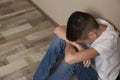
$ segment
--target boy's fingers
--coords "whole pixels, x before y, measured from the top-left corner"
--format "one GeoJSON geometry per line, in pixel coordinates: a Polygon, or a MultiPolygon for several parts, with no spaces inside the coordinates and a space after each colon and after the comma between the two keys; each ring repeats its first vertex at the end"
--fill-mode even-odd
{"type": "Polygon", "coordinates": [[[91,64],[91,60],[89,60],[88,64],[86,65],[87,69],[91,64]]]}
{"type": "Polygon", "coordinates": [[[87,68],[91,65],[91,60],[85,60],[87,61],[83,61],[83,63],[84,67],[88,67],[87,68]]]}
{"type": "Polygon", "coordinates": [[[87,67],[89,64],[89,60],[86,60],[84,63],[84,67],[87,67]]]}

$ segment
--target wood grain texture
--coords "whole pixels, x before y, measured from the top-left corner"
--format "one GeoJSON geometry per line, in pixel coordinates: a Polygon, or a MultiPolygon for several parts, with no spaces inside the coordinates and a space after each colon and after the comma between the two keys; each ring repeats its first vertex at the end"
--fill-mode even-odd
{"type": "Polygon", "coordinates": [[[48,49],[52,39],[53,39],[55,35],[54,34],[52,31],[55,27],[56,25],[51,22],[47,17],[42,14],[41,13],[37,8],[28,1],[30,0],[0,0],[0,80],[32,80],[34,73],[36,70],[39,64],[39,63],[45,54],[47,50],[48,49]]]}

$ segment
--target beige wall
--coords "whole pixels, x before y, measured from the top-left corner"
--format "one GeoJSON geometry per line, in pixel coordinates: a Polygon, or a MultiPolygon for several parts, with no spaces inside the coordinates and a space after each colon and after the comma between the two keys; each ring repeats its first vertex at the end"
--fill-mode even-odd
{"type": "Polygon", "coordinates": [[[72,12],[77,11],[81,11],[88,12],[94,15],[96,16],[94,17],[100,17],[105,19],[109,21],[113,24],[120,30],[120,0],[33,0],[33,2],[37,4],[44,12],[60,25],[66,24],[68,18],[72,12]]]}

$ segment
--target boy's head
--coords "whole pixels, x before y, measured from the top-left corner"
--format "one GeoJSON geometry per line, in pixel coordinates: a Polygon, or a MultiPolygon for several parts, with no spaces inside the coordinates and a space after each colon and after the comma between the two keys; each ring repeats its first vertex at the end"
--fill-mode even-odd
{"type": "Polygon", "coordinates": [[[68,40],[72,41],[83,40],[88,40],[86,39],[90,38],[89,33],[93,31],[93,30],[97,30],[99,27],[98,23],[97,22],[92,15],[88,14],[89,13],[79,12],[78,11],[73,13],[72,14],[69,18],[67,24],[67,29],[66,36],[68,40]]]}

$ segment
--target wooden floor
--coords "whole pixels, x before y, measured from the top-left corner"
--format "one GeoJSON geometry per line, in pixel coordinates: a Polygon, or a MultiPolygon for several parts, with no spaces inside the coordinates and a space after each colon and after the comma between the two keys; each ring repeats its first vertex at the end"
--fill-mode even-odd
{"type": "Polygon", "coordinates": [[[55,23],[54,25],[48,18],[41,14],[41,12],[34,7],[28,0],[0,0],[0,80],[32,80],[33,75],[37,68],[40,61],[43,57],[50,44],[51,41],[55,35],[54,35],[52,31],[55,27],[55,23]]]}

